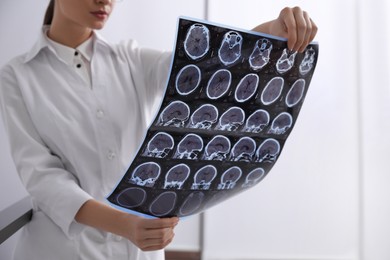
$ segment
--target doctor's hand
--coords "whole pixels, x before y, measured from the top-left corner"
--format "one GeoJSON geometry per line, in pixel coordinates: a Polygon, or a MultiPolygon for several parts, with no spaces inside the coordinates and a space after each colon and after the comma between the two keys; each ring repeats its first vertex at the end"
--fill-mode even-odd
{"type": "Polygon", "coordinates": [[[174,235],[174,228],[178,223],[179,219],[177,217],[158,219],[148,219],[133,215],[123,212],[94,199],[90,199],[82,205],[75,216],[75,220],[80,223],[102,230],[127,238],[129,240],[143,251],[151,251],[165,248],[173,239],[174,235]]]}
{"type": "Polygon", "coordinates": [[[162,249],[166,247],[170,243],[171,243],[174,237],[174,228],[178,223],[179,219],[177,217],[156,219],[148,219],[132,215],[129,215],[127,238],[143,251],[150,251],[162,249]]]}
{"type": "Polygon", "coordinates": [[[318,30],[317,26],[309,16],[307,12],[302,10],[300,7],[296,7],[292,8],[287,7],[282,9],[278,17],[274,20],[259,25],[253,29],[254,31],[261,32],[285,38],[287,38],[288,44],[288,48],[293,51],[303,52],[307,46],[314,38],[318,30]]]}

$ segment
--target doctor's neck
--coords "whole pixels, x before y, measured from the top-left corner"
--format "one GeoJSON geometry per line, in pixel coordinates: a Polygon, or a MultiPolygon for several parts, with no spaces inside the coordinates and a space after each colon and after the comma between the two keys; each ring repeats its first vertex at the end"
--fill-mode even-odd
{"type": "Polygon", "coordinates": [[[72,48],[75,48],[90,38],[94,29],[102,29],[109,17],[113,8],[114,3],[110,0],[51,0],[47,9],[44,20],[44,25],[50,26],[48,33],[48,37],[57,42],[72,48]]]}
{"type": "Polygon", "coordinates": [[[68,27],[66,28],[62,27],[61,24],[57,24],[53,23],[50,27],[49,31],[48,32],[48,37],[54,41],[66,46],[73,48],[76,48],[88,39],[89,39],[92,34],[92,29],[84,27],[75,27],[71,30],[70,31],[68,27]]]}

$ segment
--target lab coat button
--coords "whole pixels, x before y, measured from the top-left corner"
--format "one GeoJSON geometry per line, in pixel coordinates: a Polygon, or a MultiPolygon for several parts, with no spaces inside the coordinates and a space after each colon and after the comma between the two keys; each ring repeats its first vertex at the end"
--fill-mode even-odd
{"type": "Polygon", "coordinates": [[[96,115],[98,119],[100,119],[104,117],[104,111],[100,109],[98,109],[96,115]]]}
{"type": "Polygon", "coordinates": [[[111,160],[115,158],[116,155],[113,151],[109,151],[107,155],[107,159],[111,160]]]}

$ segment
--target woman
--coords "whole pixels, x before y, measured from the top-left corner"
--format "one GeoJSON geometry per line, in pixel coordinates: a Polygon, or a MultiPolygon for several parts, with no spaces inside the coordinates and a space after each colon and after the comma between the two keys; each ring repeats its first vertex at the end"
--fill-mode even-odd
{"type": "MultiPolygon", "coordinates": [[[[117,210],[104,203],[104,197],[111,192],[137,150],[149,123],[147,119],[152,117],[163,94],[170,61],[170,54],[153,50],[139,48],[134,41],[113,45],[103,40],[95,31],[103,28],[115,5],[114,0],[51,0],[39,40],[28,53],[15,58],[0,71],[0,97],[3,119],[9,137],[12,155],[21,179],[33,199],[34,212],[32,221],[25,227],[15,252],[15,259],[45,260],[50,259],[164,259],[162,250],[172,241],[178,218],[146,219],[117,210]]],[[[317,30],[316,26],[306,13],[299,8],[284,8],[277,19],[257,26],[254,30],[287,38],[289,49],[302,52],[308,43],[313,40],[317,30]]]]}

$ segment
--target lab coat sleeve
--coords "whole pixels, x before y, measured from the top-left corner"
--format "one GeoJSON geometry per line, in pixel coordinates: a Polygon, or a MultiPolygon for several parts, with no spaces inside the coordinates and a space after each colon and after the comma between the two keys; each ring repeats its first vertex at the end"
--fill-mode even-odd
{"type": "Polygon", "coordinates": [[[15,70],[13,66],[6,66],[0,72],[0,106],[5,129],[8,135],[12,157],[16,166],[17,171],[22,182],[31,196],[35,207],[34,210],[40,210],[50,218],[53,222],[57,224],[68,237],[73,237],[83,230],[83,225],[76,222],[74,218],[79,208],[92,197],[81,189],[75,176],[71,173],[65,170],[60,158],[51,152],[40,137],[32,121],[26,106],[15,75],[15,70]]]}
{"type": "Polygon", "coordinates": [[[135,78],[135,84],[141,103],[146,114],[145,115],[148,122],[154,117],[161,104],[167,86],[169,74],[171,66],[172,56],[172,52],[139,47],[136,41],[130,40],[126,46],[126,50],[130,61],[130,67],[131,73],[135,78]]]}

